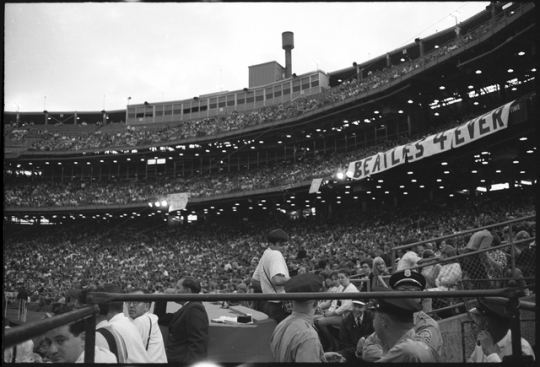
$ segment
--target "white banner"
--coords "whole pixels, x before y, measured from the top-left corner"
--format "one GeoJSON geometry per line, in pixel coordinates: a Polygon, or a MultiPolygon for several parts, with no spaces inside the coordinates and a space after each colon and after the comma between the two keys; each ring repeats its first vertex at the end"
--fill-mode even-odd
{"type": "Polygon", "coordinates": [[[410,162],[414,162],[452,149],[452,142],[453,132],[454,128],[441,133],[429,136],[425,138],[419,140],[407,146],[408,150],[407,161],[410,162]]]}
{"type": "Polygon", "coordinates": [[[376,174],[405,163],[404,150],[405,146],[399,146],[386,152],[377,154],[362,160],[351,162],[348,168],[347,176],[359,180],[368,177],[373,174],[376,174]]]}
{"type": "Polygon", "coordinates": [[[318,192],[323,179],[321,178],[315,178],[317,179],[313,179],[309,190],[309,193],[316,193],[318,192]]]}
{"type": "Polygon", "coordinates": [[[180,193],[178,194],[171,194],[167,195],[167,200],[169,203],[169,212],[178,210],[182,210],[186,208],[189,197],[188,193],[180,193]]]}
{"type": "Polygon", "coordinates": [[[511,102],[495,110],[489,112],[475,119],[469,121],[451,130],[452,134],[452,148],[456,148],[467,144],[508,127],[510,105],[514,102],[511,102]]]}
{"type": "Polygon", "coordinates": [[[510,107],[514,101],[509,103],[455,128],[427,137],[406,145],[399,146],[383,153],[378,153],[372,156],[356,161],[350,162],[348,168],[347,177],[359,180],[395,167],[408,162],[414,162],[467,144],[504,129],[508,127],[510,107]]]}

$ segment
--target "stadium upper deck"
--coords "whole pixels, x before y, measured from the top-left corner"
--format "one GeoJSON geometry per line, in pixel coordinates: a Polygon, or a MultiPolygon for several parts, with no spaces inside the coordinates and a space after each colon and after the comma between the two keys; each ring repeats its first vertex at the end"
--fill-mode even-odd
{"type": "MultiPolygon", "coordinates": [[[[535,4],[513,4],[503,12],[499,6],[493,19],[485,11],[470,20],[462,27],[468,31],[455,39],[456,34],[448,30],[423,40],[434,47],[429,51],[423,50],[424,56],[378,71],[373,70],[368,80],[346,81],[357,75],[354,67],[331,73],[330,84],[338,77],[343,82],[315,99],[298,98],[302,103],[292,117],[272,122],[259,117],[271,108],[251,112],[248,116],[259,116],[243,126],[227,132],[214,128],[214,134],[194,134],[199,136],[186,137],[180,126],[194,126],[187,123],[142,134],[150,143],[142,145],[136,134],[140,129],[128,131],[133,145],[126,145],[123,139],[106,140],[103,148],[75,151],[52,152],[47,151],[25,152],[15,159],[7,159],[12,172],[16,170],[42,171],[46,177],[57,180],[85,177],[102,180],[158,177],[165,175],[176,177],[195,177],[203,171],[225,172],[240,172],[265,165],[274,166],[285,161],[297,162],[304,159],[315,159],[334,152],[351,152],[406,135],[425,134],[459,124],[520,97],[534,90],[536,66],[534,55],[535,19],[531,11],[535,4]],[[317,102],[307,110],[303,108],[313,101],[317,102]]],[[[305,191],[306,181],[264,190],[282,196],[283,187],[290,191],[300,186],[305,191]]],[[[77,129],[88,129],[88,135],[96,134],[89,125],[85,127],[72,126],[77,129]]],[[[110,135],[120,136],[126,132],[122,124],[120,131],[110,135]]],[[[106,125],[96,130],[111,129],[117,125],[106,125]]],[[[361,158],[352,156],[344,165],[361,158]]],[[[231,200],[237,200],[238,194],[231,193],[231,200]]],[[[380,57],[378,62],[386,63],[387,57],[380,57]]],[[[224,197],[216,196],[212,201],[221,201],[224,197]]],[[[407,54],[414,55],[411,48],[407,54]]],[[[210,200],[200,199],[208,204],[210,200]]]]}
{"type": "MultiPolygon", "coordinates": [[[[457,63],[461,71],[470,72],[463,62],[471,63],[476,56],[495,51],[495,45],[500,47],[509,42],[508,36],[525,39],[536,22],[531,16],[532,2],[521,6],[500,4],[460,24],[460,33],[456,36],[455,29],[451,28],[424,39],[357,66],[326,74],[316,71],[309,78],[314,79],[328,78],[326,83],[315,85],[314,81],[302,82],[303,76],[296,78],[299,82],[297,87],[291,84],[293,97],[276,106],[275,92],[271,102],[264,100],[269,93],[261,94],[263,109],[241,108],[237,101],[244,99],[234,94],[233,103],[222,107],[210,108],[206,111],[215,111],[221,108],[226,115],[200,112],[200,107],[174,108],[174,102],[129,107],[144,110],[143,122],[136,109],[134,119],[143,125],[143,129],[126,130],[126,126],[117,122],[129,120],[130,111],[103,111],[94,113],[58,112],[6,114],[4,121],[14,124],[26,124],[24,131],[8,135],[7,145],[25,145],[37,153],[25,152],[28,156],[44,156],[43,151],[85,151],[110,148],[146,147],[182,141],[189,143],[211,141],[210,135],[222,140],[241,136],[245,139],[260,133],[259,129],[270,128],[269,121],[280,121],[280,125],[292,126],[291,122],[302,122],[304,116],[313,113],[320,117],[328,117],[328,112],[344,110],[343,105],[352,104],[359,108],[359,101],[382,95],[390,95],[398,90],[406,88],[412,90],[408,84],[415,81],[425,82],[434,77],[431,69],[439,69],[439,66],[457,63]],[[77,139],[53,139],[45,134],[43,124],[47,124],[46,132],[77,139]],[[52,144],[31,144],[47,140],[56,140],[52,144]],[[166,119],[163,111],[169,109],[173,117],[166,119]],[[98,122],[105,126],[80,126],[84,122],[91,125],[98,122]],[[198,110],[185,115],[183,110],[198,110]],[[334,87],[322,93],[327,85],[334,87]],[[111,136],[119,135],[117,139],[107,139],[111,136]],[[178,117],[174,118],[176,109],[179,113],[178,117]],[[349,84],[354,77],[357,82],[349,84]]],[[[384,100],[381,106],[370,106],[368,114],[379,109],[382,116],[406,110],[402,100],[396,103],[395,99],[390,103],[384,100]]],[[[493,85],[493,75],[481,75],[473,90],[481,95],[481,88],[493,85]]],[[[437,94],[450,96],[467,92],[466,85],[459,90],[447,90],[437,94]]],[[[373,116],[355,117],[360,126],[373,116]]],[[[212,106],[209,96],[205,103],[203,98],[198,98],[197,103],[212,106]]],[[[432,98],[443,103],[450,102],[444,98],[432,98]]],[[[516,70],[516,77],[526,79],[516,70]]],[[[399,93],[405,97],[416,93],[399,93]]],[[[54,156],[68,156],[65,152],[54,156]]],[[[424,100],[424,104],[435,103],[424,100]]],[[[185,102],[191,106],[194,101],[185,102]]],[[[436,93],[429,91],[435,97],[436,93]]]]}

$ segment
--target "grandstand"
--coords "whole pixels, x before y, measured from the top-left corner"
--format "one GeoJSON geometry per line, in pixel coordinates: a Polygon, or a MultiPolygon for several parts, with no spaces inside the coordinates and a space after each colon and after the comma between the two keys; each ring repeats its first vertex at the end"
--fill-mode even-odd
{"type": "MultiPolygon", "coordinates": [[[[277,225],[292,233],[295,243],[305,245],[313,256],[304,263],[312,271],[321,257],[340,265],[359,248],[374,254],[379,246],[390,245],[393,260],[400,257],[400,243],[410,236],[426,242],[453,234],[458,250],[466,244],[465,231],[481,226],[486,216],[501,224],[514,219],[529,218],[514,224],[499,225],[504,251],[513,256],[513,236],[506,238],[505,227],[528,231],[533,239],[537,180],[537,147],[534,135],[538,114],[535,77],[537,65],[535,50],[537,37],[534,3],[494,3],[493,7],[461,23],[461,34],[457,36],[452,27],[366,62],[323,74],[330,87],[299,95],[293,100],[247,109],[231,104],[229,110],[184,115],[185,105],[194,101],[181,101],[177,118],[159,122],[156,111],[178,102],[174,101],[153,105],[150,122],[130,124],[130,111],[4,113],[4,143],[4,202],[6,291],[17,292],[19,282],[29,284],[40,278],[53,296],[68,286],[56,269],[27,270],[25,256],[31,252],[35,262],[65,258],[64,269],[74,271],[70,286],[85,281],[117,280],[125,288],[130,283],[162,289],[174,284],[184,272],[199,276],[208,290],[222,290],[234,279],[242,280],[250,276],[252,258],[259,255],[266,231],[277,225]],[[232,276],[221,271],[226,261],[239,263],[232,276]],[[147,262],[140,272],[134,265],[139,258],[147,262]],[[174,262],[177,267],[164,276],[162,270],[174,262]],[[147,247],[164,260],[148,258],[147,247]],[[136,278],[145,272],[144,283],[136,278]]],[[[506,285],[515,275],[515,262],[508,263],[512,275],[492,279],[506,285]]],[[[533,289],[535,272],[525,274],[527,289],[533,289]]],[[[236,91],[234,102],[245,91],[236,91]]],[[[147,106],[129,106],[136,111],[147,106]]]]}

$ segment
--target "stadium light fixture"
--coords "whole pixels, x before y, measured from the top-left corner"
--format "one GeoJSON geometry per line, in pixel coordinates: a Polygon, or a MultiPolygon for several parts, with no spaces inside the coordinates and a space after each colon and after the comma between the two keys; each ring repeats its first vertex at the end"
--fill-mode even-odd
{"type": "Polygon", "coordinates": [[[522,137],[518,140],[522,141],[526,141],[527,139],[527,137],[522,137]]]}
{"type": "Polygon", "coordinates": [[[480,74],[483,72],[480,70],[476,70],[476,74],[480,74]]]}
{"type": "Polygon", "coordinates": [[[508,73],[511,73],[515,70],[512,69],[508,69],[508,73]]]}
{"type": "Polygon", "coordinates": [[[167,203],[164,199],[161,203],[161,204],[163,207],[167,206],[167,203]]]}
{"type": "Polygon", "coordinates": [[[157,207],[160,207],[161,205],[159,201],[156,201],[154,205],[157,207]]]}
{"type": "Polygon", "coordinates": [[[150,207],[153,207],[153,204],[154,203],[150,202],[148,203],[150,207]]]}

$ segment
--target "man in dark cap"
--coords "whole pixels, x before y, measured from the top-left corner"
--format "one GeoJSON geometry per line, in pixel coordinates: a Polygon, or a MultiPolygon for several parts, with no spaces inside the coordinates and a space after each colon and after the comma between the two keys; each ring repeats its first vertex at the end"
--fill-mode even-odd
{"type": "MultiPolygon", "coordinates": [[[[374,313],[373,326],[383,348],[381,357],[376,361],[381,363],[390,362],[398,363],[407,362],[437,363],[441,361],[439,354],[421,337],[416,334],[414,327],[414,314],[420,311],[421,307],[419,303],[412,299],[407,299],[400,298],[396,299],[377,299],[370,308],[374,313]]],[[[375,287],[373,292],[393,292],[391,288],[375,287]]]]}
{"type": "MultiPolygon", "coordinates": [[[[504,357],[513,355],[512,350],[512,338],[510,329],[512,316],[508,311],[504,305],[492,304],[487,303],[484,298],[477,298],[477,307],[469,311],[473,316],[476,325],[479,331],[477,338],[477,344],[471,356],[467,362],[502,362],[504,357]]],[[[523,356],[530,356],[531,361],[535,359],[535,355],[530,345],[525,339],[521,338],[521,348],[523,356]]]]}
{"type": "MultiPolygon", "coordinates": [[[[285,293],[284,285],[290,278],[288,269],[282,253],[287,250],[289,241],[289,235],[279,228],[270,232],[267,237],[268,243],[268,247],[261,257],[252,277],[252,282],[256,287],[260,284],[263,293],[268,294],[277,293],[275,294],[285,293]]],[[[282,307],[282,302],[270,300],[266,305],[266,314],[279,323],[289,315],[282,307]]]]}
{"type": "MultiPolygon", "coordinates": [[[[442,355],[443,338],[438,323],[423,311],[421,309],[414,313],[413,317],[414,329],[417,336],[421,338],[429,345],[440,355],[442,355]]],[[[426,280],[422,274],[407,269],[403,271],[394,273],[389,280],[389,284],[393,290],[400,291],[423,291],[426,285],[426,280]]],[[[372,334],[364,341],[360,338],[357,348],[357,353],[362,354],[362,358],[367,361],[375,361],[383,355],[383,349],[381,342],[376,334],[372,334]]],[[[421,305],[421,299],[417,298],[411,300],[421,305]]]]}
{"type": "MultiPolygon", "coordinates": [[[[318,300],[295,300],[293,303],[293,310],[291,315],[287,317],[284,321],[278,324],[271,337],[271,346],[272,352],[277,362],[305,362],[309,363],[328,362],[342,362],[346,360],[339,354],[335,352],[330,352],[324,353],[318,334],[314,326],[313,317],[318,307],[318,300]]],[[[312,273],[304,273],[292,278],[286,283],[284,287],[287,293],[309,293],[318,292],[322,289],[323,277],[312,273]]]]}

